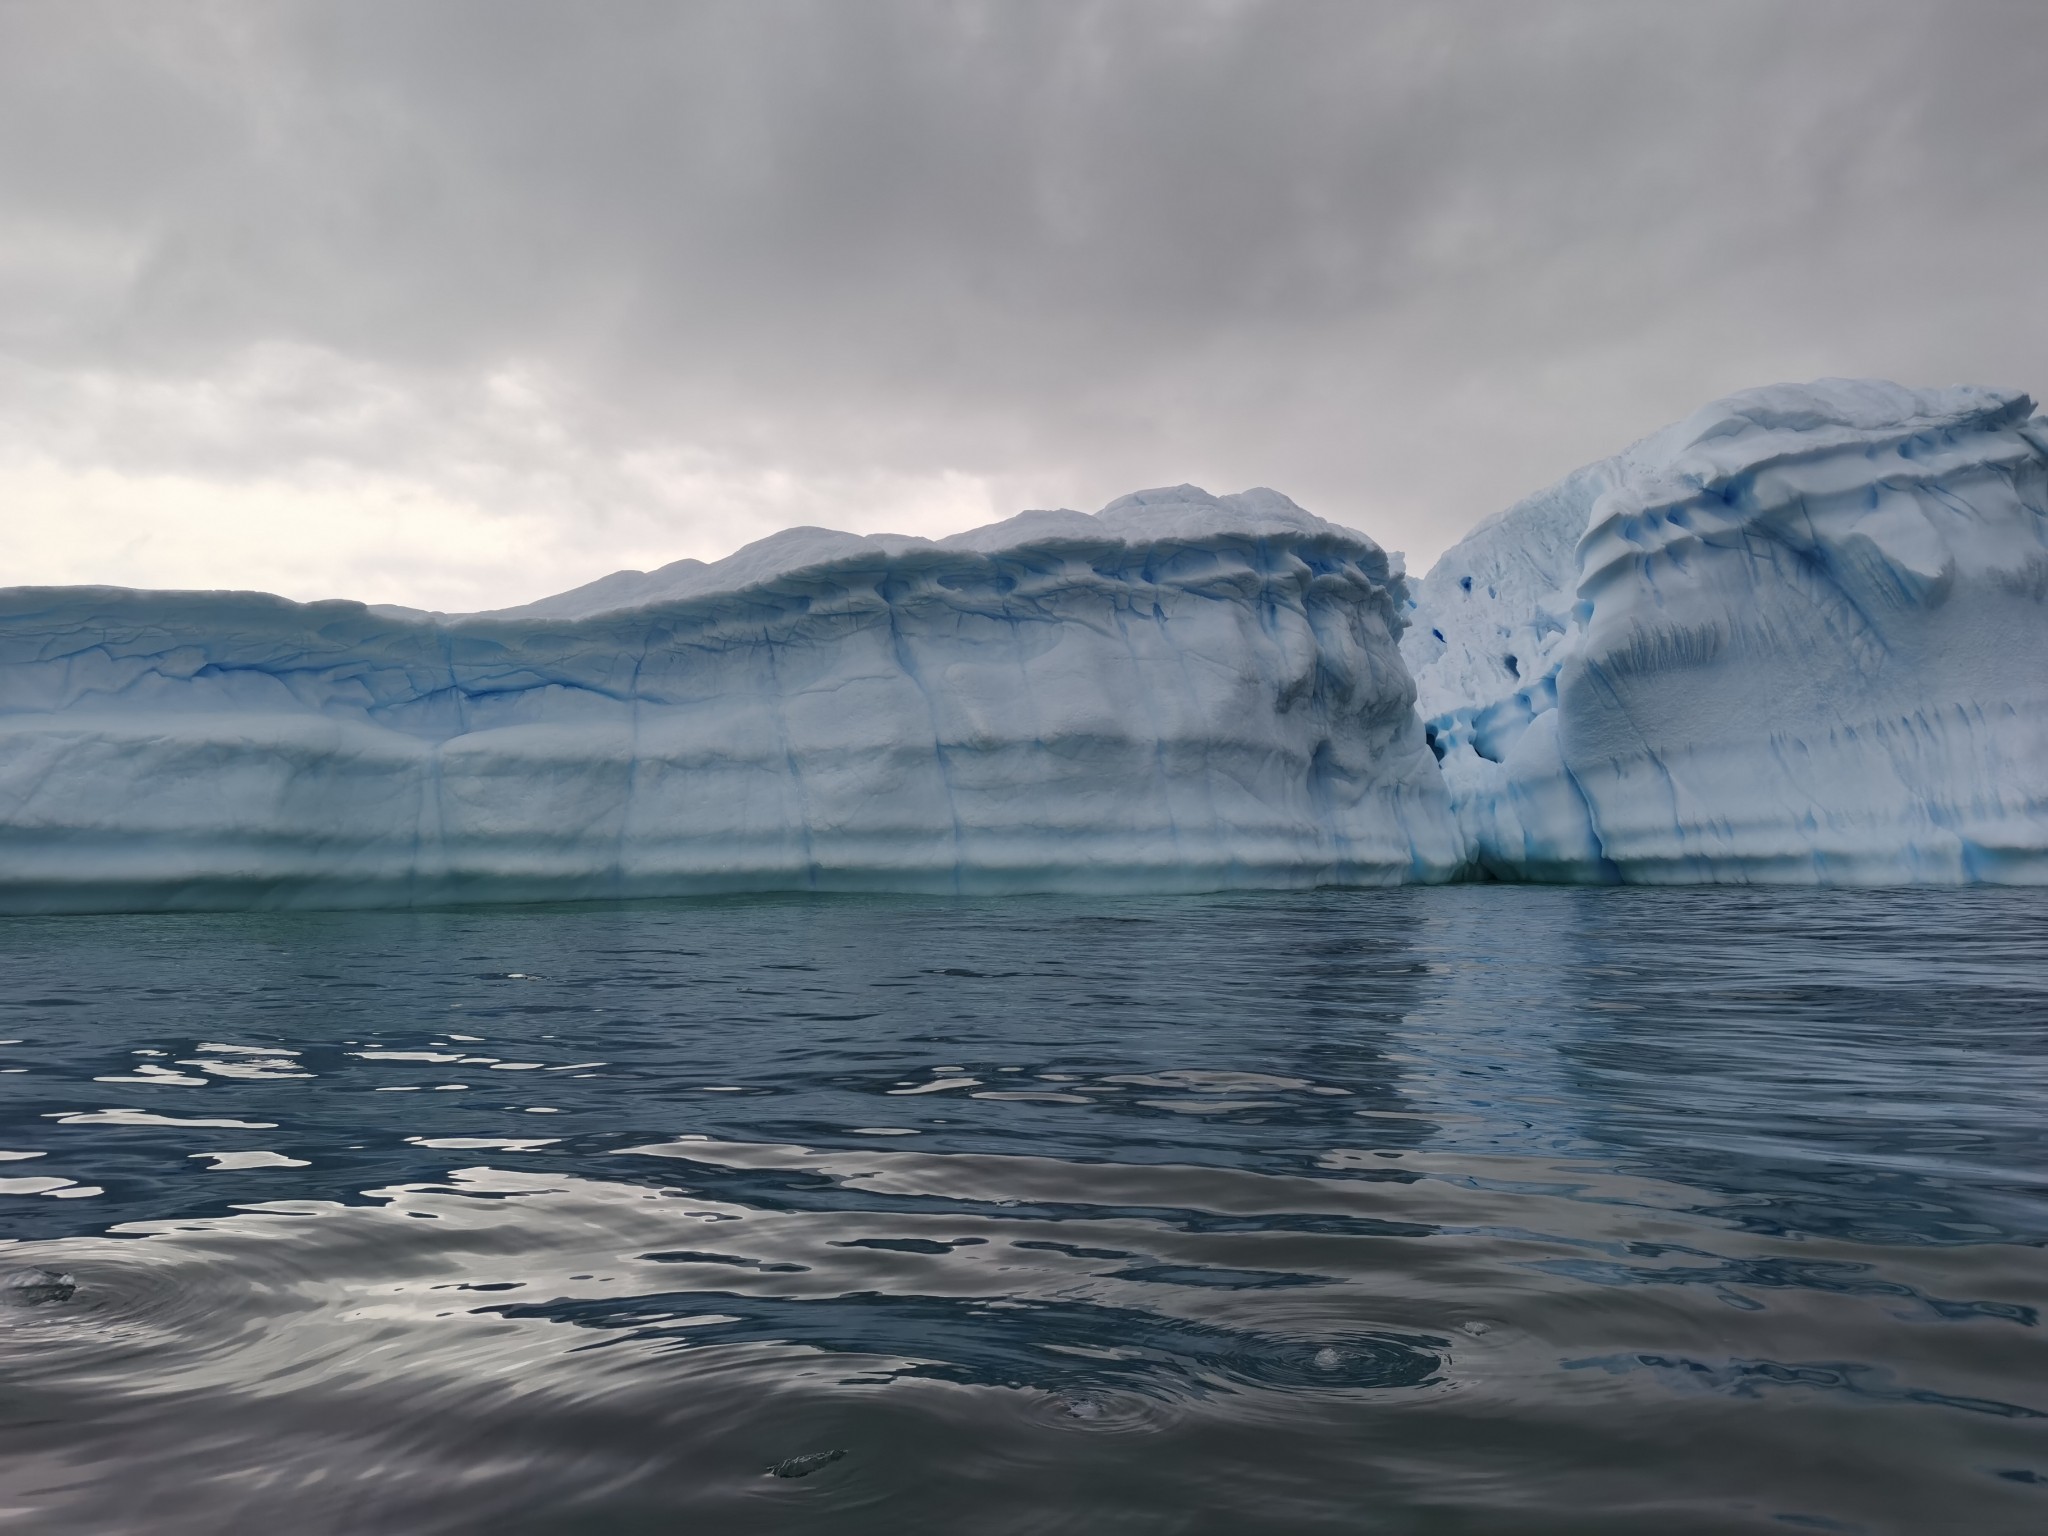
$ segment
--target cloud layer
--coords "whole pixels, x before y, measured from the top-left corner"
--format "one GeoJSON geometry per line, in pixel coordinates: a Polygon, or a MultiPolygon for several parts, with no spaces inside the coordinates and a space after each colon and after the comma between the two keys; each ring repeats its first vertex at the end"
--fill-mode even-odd
{"type": "Polygon", "coordinates": [[[1095,506],[1136,485],[1274,486],[1425,561],[1482,514],[1733,387],[1831,372],[2048,387],[2040,254],[2048,240],[2048,14],[2035,5],[1240,4],[622,3],[67,4],[0,8],[0,506],[13,530],[0,580],[247,586],[461,608],[518,602],[623,566],[716,555],[791,522],[936,533],[1033,505],[1095,506]]]}

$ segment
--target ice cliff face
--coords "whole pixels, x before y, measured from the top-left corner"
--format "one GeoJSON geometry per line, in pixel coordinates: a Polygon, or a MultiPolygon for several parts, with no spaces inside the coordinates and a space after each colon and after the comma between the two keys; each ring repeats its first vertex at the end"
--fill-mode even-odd
{"type": "Polygon", "coordinates": [[[1403,651],[1419,683],[1419,705],[1475,860],[1504,879],[1793,882],[2048,881],[2048,427],[2024,395],[1978,389],[1916,391],[1879,383],[1830,381],[1744,391],[1481,524],[1418,584],[1403,651]]]}
{"type": "Polygon", "coordinates": [[[742,889],[1191,889],[1447,878],[1463,851],[1397,646],[1406,586],[1378,547],[1263,490],[1221,498],[1184,487],[1125,498],[1098,515],[1036,513],[940,542],[795,530],[718,563],[619,575],[525,608],[459,618],[244,594],[77,588],[0,591],[0,910],[37,911],[581,898],[742,889]]]}

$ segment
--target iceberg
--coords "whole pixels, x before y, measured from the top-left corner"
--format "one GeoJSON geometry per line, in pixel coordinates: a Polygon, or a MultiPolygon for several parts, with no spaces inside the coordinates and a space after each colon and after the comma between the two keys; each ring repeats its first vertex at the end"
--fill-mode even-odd
{"type": "Polygon", "coordinates": [[[620,574],[522,608],[462,616],[243,593],[23,587],[0,592],[0,910],[16,912],[371,905],[652,896],[738,890],[1161,891],[1446,879],[1465,864],[1465,848],[1397,646],[1409,595],[1398,564],[1372,542],[1263,489],[1220,497],[1186,486],[1125,497],[1095,515],[1042,511],[939,541],[792,529],[719,561],[620,574]]]}
{"type": "Polygon", "coordinates": [[[517,608],[464,616],[249,593],[22,587],[0,591],[0,913],[631,898],[747,890],[1158,892],[1492,878],[1581,882],[2048,883],[2048,425],[2019,392],[1829,380],[1735,394],[1481,523],[1415,584],[1379,545],[1263,489],[1216,497],[1189,485],[1128,495],[1098,513],[1034,512],[942,540],[790,529],[721,560],[626,572],[517,608]]]}
{"type": "Polygon", "coordinates": [[[1415,585],[1402,646],[1471,858],[1503,880],[1878,883],[2048,882],[2048,427],[2023,393],[1971,388],[1920,391],[1869,381],[1831,380],[1734,394],[1478,526],[1415,585]]]}

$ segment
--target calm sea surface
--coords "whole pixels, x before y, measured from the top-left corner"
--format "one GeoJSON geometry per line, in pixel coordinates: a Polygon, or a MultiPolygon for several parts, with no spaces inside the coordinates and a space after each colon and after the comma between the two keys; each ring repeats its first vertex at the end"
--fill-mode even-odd
{"type": "Polygon", "coordinates": [[[0,1280],[0,1399],[0,1529],[88,1532],[1274,1532],[2043,1532],[2048,1522],[2048,892],[1461,889],[1133,900],[788,899],[456,912],[0,919],[0,1280]]]}

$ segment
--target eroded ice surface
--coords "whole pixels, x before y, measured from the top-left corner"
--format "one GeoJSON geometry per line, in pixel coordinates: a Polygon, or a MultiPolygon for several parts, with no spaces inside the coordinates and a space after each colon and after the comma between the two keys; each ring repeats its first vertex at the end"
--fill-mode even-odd
{"type": "Polygon", "coordinates": [[[740,889],[1191,889],[1447,878],[1464,855],[1396,644],[1406,587],[1380,548],[1266,490],[1218,498],[1184,487],[1126,497],[1099,514],[1035,513],[939,542],[792,529],[719,562],[621,574],[522,609],[457,617],[247,594],[54,588],[0,591],[0,910],[520,900],[740,889]]]}
{"type": "Polygon", "coordinates": [[[1888,384],[1839,380],[1745,391],[1574,475],[1475,529],[1418,584],[1403,649],[1470,848],[1487,869],[1506,878],[1864,882],[2048,880],[2048,428],[2025,395],[1983,389],[1911,390],[1888,384]]]}

